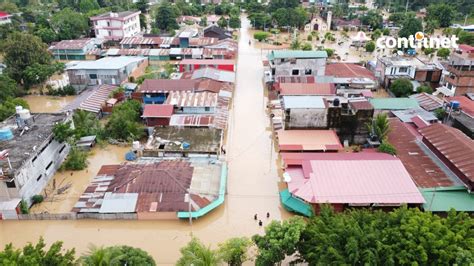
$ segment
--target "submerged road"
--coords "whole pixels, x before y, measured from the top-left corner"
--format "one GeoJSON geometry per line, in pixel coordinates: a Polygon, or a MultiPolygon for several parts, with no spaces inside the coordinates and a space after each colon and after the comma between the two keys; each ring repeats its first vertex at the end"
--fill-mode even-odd
{"type": "Polygon", "coordinates": [[[254,214],[258,214],[266,226],[271,220],[262,217],[269,211],[272,219],[284,219],[290,215],[280,206],[278,192],[278,178],[276,156],[272,145],[269,121],[265,113],[264,91],[262,82],[263,68],[261,51],[249,45],[250,34],[248,30],[250,22],[243,16],[239,48],[236,87],[230,117],[226,148],[229,171],[226,202],[206,216],[194,221],[192,226],[186,221],[112,221],[90,220],[60,221],[0,221],[0,246],[11,242],[18,248],[29,242],[36,242],[42,235],[48,244],[61,239],[66,248],[76,248],[77,256],[83,253],[91,243],[97,246],[106,245],[128,245],[144,249],[152,255],[159,265],[173,265],[180,256],[179,249],[187,243],[193,235],[215,248],[217,244],[235,236],[249,236],[263,231],[253,219],[254,214]]]}

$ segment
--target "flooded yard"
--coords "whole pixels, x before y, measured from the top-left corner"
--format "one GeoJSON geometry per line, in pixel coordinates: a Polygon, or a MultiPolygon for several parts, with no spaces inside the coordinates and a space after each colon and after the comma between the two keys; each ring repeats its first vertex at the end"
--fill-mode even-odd
{"type": "MultiPolygon", "coordinates": [[[[78,253],[85,252],[91,242],[99,246],[125,244],[141,248],[149,252],[156,260],[159,265],[173,265],[180,256],[179,249],[189,241],[192,235],[199,237],[203,242],[215,248],[218,243],[235,236],[251,236],[258,233],[263,233],[263,227],[259,227],[253,216],[258,214],[266,226],[271,220],[263,217],[268,211],[273,219],[286,219],[291,215],[281,207],[279,197],[277,156],[273,146],[268,118],[265,113],[265,104],[262,80],[263,68],[261,51],[249,46],[248,20],[243,18],[240,41],[236,88],[230,117],[226,148],[229,170],[227,192],[225,203],[202,218],[194,221],[191,226],[187,221],[114,221],[92,220],[52,221],[4,221],[0,223],[0,246],[12,242],[18,247],[29,241],[36,241],[42,235],[48,244],[58,240],[64,241],[65,248],[75,247],[78,253]]],[[[125,149],[104,151],[99,148],[94,149],[97,157],[91,156],[89,172],[83,173],[75,172],[72,177],[68,172],[57,175],[56,186],[61,182],[78,182],[77,187],[85,186],[102,164],[114,163],[123,159],[125,149]]],[[[68,197],[72,200],[59,204],[49,203],[44,204],[44,210],[67,210],[81,191],[78,189],[69,191],[68,197]]],[[[37,211],[41,211],[43,205],[39,205],[37,211]]]]}
{"type": "Polygon", "coordinates": [[[122,147],[111,145],[102,148],[98,146],[92,149],[88,158],[88,165],[87,169],[80,171],[67,171],[57,172],[53,177],[43,192],[45,199],[43,203],[33,206],[30,210],[31,213],[40,213],[44,212],[51,213],[63,213],[70,212],[74,205],[89,183],[94,177],[101,167],[102,165],[111,164],[119,164],[125,161],[125,153],[130,150],[131,147],[122,147]]]}
{"type": "Polygon", "coordinates": [[[26,100],[29,105],[31,113],[36,113],[40,112],[45,113],[53,113],[58,112],[76,98],[76,96],[68,96],[60,97],[56,96],[38,95],[28,95],[22,98],[26,100]]]}

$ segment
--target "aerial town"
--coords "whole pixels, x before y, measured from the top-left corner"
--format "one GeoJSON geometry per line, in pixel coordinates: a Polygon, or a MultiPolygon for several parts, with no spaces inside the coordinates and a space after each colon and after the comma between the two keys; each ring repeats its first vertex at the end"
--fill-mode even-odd
{"type": "Polygon", "coordinates": [[[63,0],[31,1],[4,0],[0,4],[0,265],[201,265],[474,265],[474,3],[468,0],[246,0],[240,1],[210,0],[63,0]]]}

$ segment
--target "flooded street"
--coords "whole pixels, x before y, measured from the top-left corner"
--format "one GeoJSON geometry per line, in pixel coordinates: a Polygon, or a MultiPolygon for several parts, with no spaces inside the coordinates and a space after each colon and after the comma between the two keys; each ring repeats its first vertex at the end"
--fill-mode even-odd
{"type": "Polygon", "coordinates": [[[68,96],[60,97],[56,96],[38,95],[26,95],[28,96],[22,97],[29,105],[31,113],[36,113],[40,112],[45,113],[53,113],[58,112],[64,107],[75,99],[76,96],[68,96]]]}
{"type": "MultiPolygon", "coordinates": [[[[112,245],[125,244],[141,248],[149,252],[159,265],[172,265],[180,257],[179,248],[188,242],[192,234],[198,237],[206,244],[210,244],[215,248],[218,243],[235,236],[248,236],[263,232],[263,227],[259,227],[253,219],[255,212],[262,218],[265,226],[270,220],[262,217],[269,211],[272,219],[286,219],[290,214],[281,207],[279,200],[276,155],[273,149],[269,121],[265,114],[262,79],[263,68],[262,63],[262,52],[249,46],[249,36],[247,30],[250,21],[243,18],[239,50],[236,87],[230,121],[226,147],[229,170],[227,193],[224,205],[189,225],[188,221],[114,221],[92,220],[62,221],[4,221],[0,223],[0,246],[10,242],[19,247],[30,241],[36,242],[42,235],[48,244],[61,239],[68,248],[75,247],[78,254],[85,252],[90,243],[97,245],[112,245]]],[[[91,170],[87,173],[73,173],[80,178],[78,182],[85,182],[91,179],[101,164],[113,163],[115,159],[123,159],[123,152],[114,150],[112,154],[106,152],[92,161],[91,170]],[[104,160],[104,156],[112,157],[104,160]]],[[[67,202],[60,206],[44,204],[45,208],[51,208],[55,210],[66,210],[71,202],[67,202]]],[[[79,191],[70,191],[72,199],[79,191]]],[[[59,180],[66,176],[58,176],[59,180]]],[[[97,154],[104,152],[96,150],[97,154]]]]}

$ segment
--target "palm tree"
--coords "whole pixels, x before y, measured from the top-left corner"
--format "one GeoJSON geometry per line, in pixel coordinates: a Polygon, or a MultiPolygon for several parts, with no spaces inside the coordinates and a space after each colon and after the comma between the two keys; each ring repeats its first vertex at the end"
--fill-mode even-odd
{"type": "Polygon", "coordinates": [[[220,261],[215,251],[211,250],[210,248],[203,245],[198,239],[193,237],[189,243],[184,247],[181,250],[182,257],[178,260],[177,265],[180,266],[191,266],[189,265],[198,266],[211,266],[218,265],[219,261],[220,261]]]}
{"type": "Polygon", "coordinates": [[[380,141],[382,141],[386,139],[390,131],[390,127],[387,114],[383,113],[379,113],[371,122],[367,124],[367,127],[370,133],[377,136],[378,137],[380,141]]]}
{"type": "Polygon", "coordinates": [[[121,257],[121,255],[116,252],[115,253],[115,249],[106,248],[102,247],[98,247],[94,245],[90,245],[89,247],[89,251],[84,255],[80,258],[80,260],[84,265],[91,266],[108,266],[113,264],[116,262],[120,261],[121,257]]]}

